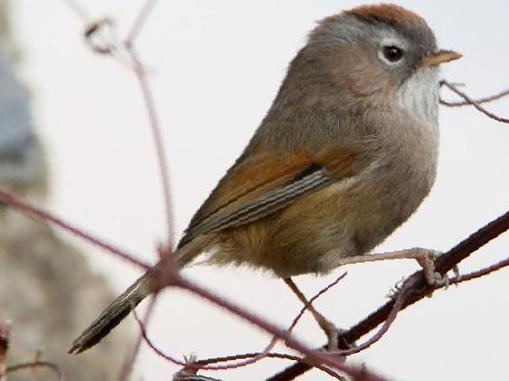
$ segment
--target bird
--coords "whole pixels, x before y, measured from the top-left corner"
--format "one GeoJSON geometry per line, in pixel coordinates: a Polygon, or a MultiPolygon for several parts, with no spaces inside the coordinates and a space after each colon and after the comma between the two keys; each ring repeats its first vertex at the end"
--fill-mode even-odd
{"type": "MultiPolygon", "coordinates": [[[[459,59],[462,55],[454,51],[439,49],[433,32],[421,16],[398,5],[380,4],[359,6],[325,18],[309,33],[306,43],[290,63],[285,77],[269,110],[244,150],[192,218],[174,254],[174,262],[181,269],[206,253],[208,263],[243,265],[267,270],[284,281],[311,310],[331,341],[331,324],[310,306],[291,278],[303,274],[325,274],[344,264],[382,258],[420,257],[423,252],[428,259],[431,251],[412,249],[383,255],[368,254],[410,217],[429,193],[436,178],[439,142],[439,76],[441,64],[459,59]]],[[[155,277],[159,264],[145,274],[111,304],[73,343],[70,353],[79,353],[95,345],[104,337],[146,297],[155,291],[155,277]]]]}

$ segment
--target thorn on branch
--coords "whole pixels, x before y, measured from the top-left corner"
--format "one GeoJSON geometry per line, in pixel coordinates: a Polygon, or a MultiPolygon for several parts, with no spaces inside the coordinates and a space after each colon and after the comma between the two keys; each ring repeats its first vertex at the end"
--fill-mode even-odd
{"type": "Polygon", "coordinates": [[[110,54],[114,50],[114,46],[110,42],[107,46],[98,44],[96,40],[98,34],[103,31],[107,26],[111,28],[112,20],[105,18],[106,19],[98,20],[93,22],[87,26],[84,32],[84,36],[85,40],[91,49],[95,52],[101,54],[110,54]]]}
{"type": "Polygon", "coordinates": [[[113,19],[109,18],[104,18],[92,22],[87,25],[84,32],[84,37],[85,41],[92,51],[99,54],[106,55],[113,54],[118,48],[118,43],[116,43],[116,34],[114,30],[115,25],[113,19]]]}
{"type": "Polygon", "coordinates": [[[186,364],[183,369],[176,373],[172,379],[172,381],[223,381],[218,379],[208,377],[197,374],[199,370],[199,366],[196,362],[196,357],[193,355],[189,356],[191,357],[185,358],[186,364]]]}

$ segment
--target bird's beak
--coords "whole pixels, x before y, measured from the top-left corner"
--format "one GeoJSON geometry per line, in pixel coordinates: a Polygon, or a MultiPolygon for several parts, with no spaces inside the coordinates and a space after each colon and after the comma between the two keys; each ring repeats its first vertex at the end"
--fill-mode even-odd
{"type": "Polygon", "coordinates": [[[426,67],[434,67],[444,63],[456,60],[463,56],[459,53],[448,50],[439,50],[434,52],[430,52],[424,57],[422,61],[422,65],[426,67]]]}

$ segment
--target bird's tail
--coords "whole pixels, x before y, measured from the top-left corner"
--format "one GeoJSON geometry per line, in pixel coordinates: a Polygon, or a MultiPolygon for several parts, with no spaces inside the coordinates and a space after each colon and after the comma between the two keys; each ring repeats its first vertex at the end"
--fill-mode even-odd
{"type": "Polygon", "coordinates": [[[95,345],[100,341],[128,315],[139,303],[151,293],[149,286],[149,279],[150,273],[148,272],[140,278],[108,306],[90,326],[77,338],[73,342],[69,353],[78,354],[90,348],[95,345]]]}
{"type": "MultiPolygon", "coordinates": [[[[160,276],[160,263],[148,271],[108,306],[90,326],[77,338],[73,342],[69,353],[78,354],[92,347],[101,341],[114,328],[144,299],[154,291],[154,279],[160,276]]],[[[176,256],[177,265],[181,268],[206,248],[210,240],[203,240],[198,238],[177,251],[176,256]]]]}

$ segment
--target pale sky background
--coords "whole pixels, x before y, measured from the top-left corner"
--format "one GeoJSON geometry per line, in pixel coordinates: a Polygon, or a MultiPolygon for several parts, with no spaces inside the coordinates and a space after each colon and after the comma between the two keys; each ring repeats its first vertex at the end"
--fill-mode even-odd
{"type": "MultiPolygon", "coordinates": [[[[320,18],[368,2],[336,0],[178,1],[160,0],[135,45],[150,71],[169,158],[176,227],[179,236],[193,213],[241,151],[271,103],[291,58],[303,44],[306,34],[320,18]]],[[[155,245],[164,233],[162,200],[152,141],[137,83],[131,73],[115,61],[90,53],[80,36],[84,26],[63,0],[14,0],[15,34],[24,56],[20,72],[32,91],[35,122],[46,146],[50,169],[51,196],[47,206],[68,220],[152,261],[155,245]]],[[[500,379],[507,375],[509,303],[508,271],[437,294],[401,314],[388,334],[371,349],[353,357],[395,380],[461,380],[500,379]]],[[[445,250],[509,208],[509,126],[496,123],[470,109],[442,109],[440,118],[442,138],[438,180],[430,196],[412,218],[377,250],[384,251],[420,246],[445,250]]],[[[507,44],[507,1],[414,1],[396,1],[424,16],[435,31],[442,47],[461,51],[465,58],[446,67],[443,75],[450,80],[464,82],[470,95],[487,95],[509,85],[509,48],[507,44]]],[[[149,331],[160,347],[174,355],[196,353],[199,358],[260,350],[267,342],[267,336],[195,298],[171,290],[162,296],[149,331]]],[[[319,310],[342,327],[349,327],[382,303],[389,289],[403,276],[415,271],[417,264],[408,262],[350,266],[348,278],[316,304],[319,310]]],[[[185,271],[189,276],[285,327],[301,307],[280,280],[249,270],[196,267],[185,271]]],[[[109,277],[114,288],[121,292],[138,274],[128,265],[66,235],[84,249],[96,269],[109,277]]],[[[143,0],[88,0],[82,2],[93,17],[114,16],[121,32],[127,31],[143,0]]],[[[493,263],[509,255],[507,234],[482,250],[460,267],[463,272],[493,263]]],[[[146,380],[166,380],[175,369],[149,351],[144,351],[135,371],[146,380]]],[[[289,363],[269,360],[248,368],[216,375],[225,380],[262,380],[289,363]]],[[[309,317],[305,319],[296,333],[312,346],[324,344],[325,338],[309,317]]],[[[314,293],[343,271],[338,269],[333,275],[321,278],[303,276],[295,279],[308,294],[314,293]]],[[[489,107],[509,117],[509,99],[489,107]]],[[[311,372],[301,380],[326,380],[322,373],[311,372]]],[[[100,311],[89,311],[91,320],[100,311]]]]}

